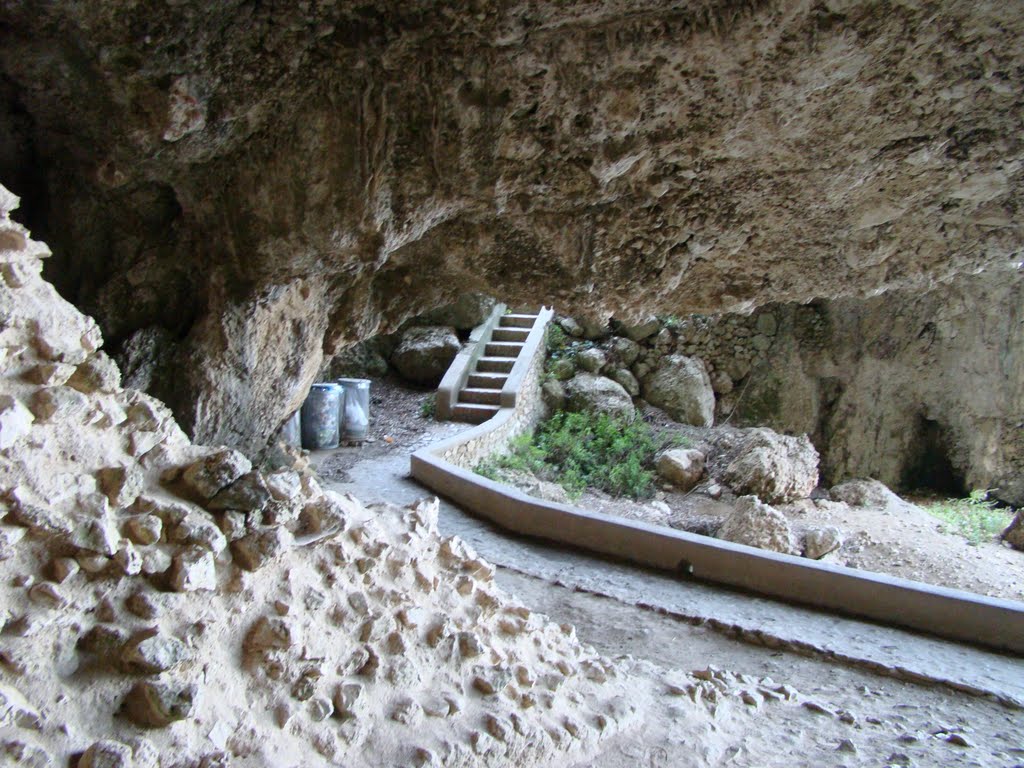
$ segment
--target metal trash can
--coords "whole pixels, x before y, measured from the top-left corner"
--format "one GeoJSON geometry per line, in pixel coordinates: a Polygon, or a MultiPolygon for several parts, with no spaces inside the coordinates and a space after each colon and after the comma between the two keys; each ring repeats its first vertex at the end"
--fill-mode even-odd
{"type": "Polygon", "coordinates": [[[332,383],[318,383],[313,385],[301,409],[301,424],[302,446],[310,450],[321,450],[337,448],[339,443],[339,411],[343,393],[339,385],[332,383]]]}
{"type": "Polygon", "coordinates": [[[280,430],[280,440],[290,446],[301,448],[302,441],[301,432],[301,410],[297,410],[282,426],[280,430]]]}
{"type": "Polygon", "coordinates": [[[341,378],[336,381],[342,388],[344,392],[341,405],[341,438],[345,440],[362,441],[368,437],[370,397],[370,379],[341,378]]]}

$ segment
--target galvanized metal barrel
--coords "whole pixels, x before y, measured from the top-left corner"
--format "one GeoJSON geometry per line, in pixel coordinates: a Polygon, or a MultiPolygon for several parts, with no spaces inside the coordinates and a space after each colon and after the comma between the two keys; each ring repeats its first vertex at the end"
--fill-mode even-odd
{"type": "Polygon", "coordinates": [[[341,378],[336,381],[344,390],[343,400],[341,404],[341,439],[357,441],[365,440],[368,434],[370,411],[370,380],[365,379],[341,378]]]}
{"type": "Polygon", "coordinates": [[[339,411],[342,400],[342,387],[333,383],[318,383],[313,385],[301,409],[301,430],[303,447],[310,450],[321,450],[337,448],[339,443],[339,411]]]}

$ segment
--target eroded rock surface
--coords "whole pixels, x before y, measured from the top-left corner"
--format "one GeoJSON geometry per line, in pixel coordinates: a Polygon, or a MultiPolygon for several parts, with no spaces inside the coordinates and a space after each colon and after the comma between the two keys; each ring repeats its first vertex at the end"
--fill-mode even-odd
{"type": "Polygon", "coordinates": [[[1019,207],[1023,20],[1012,4],[991,2],[774,4],[725,0],[686,7],[640,0],[599,3],[399,3],[142,5],[127,1],[37,3],[19,0],[0,11],[4,142],[0,173],[33,200],[33,216],[59,252],[51,273],[65,293],[95,315],[114,346],[146,328],[168,331],[179,363],[154,391],[168,396],[189,433],[217,443],[256,448],[296,409],[326,354],[474,290],[529,305],[546,298],[565,311],[590,311],[597,336],[612,311],[634,316],[639,339],[652,312],[709,312],[905,286],[915,291],[938,280],[1008,262],[1022,244],[1013,218],[1019,207]]]}

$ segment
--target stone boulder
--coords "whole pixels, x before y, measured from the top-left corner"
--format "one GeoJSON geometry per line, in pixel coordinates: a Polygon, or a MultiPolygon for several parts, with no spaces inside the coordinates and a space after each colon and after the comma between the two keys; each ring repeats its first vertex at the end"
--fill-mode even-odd
{"type": "Polygon", "coordinates": [[[843,543],[842,532],[837,527],[829,526],[822,528],[809,530],[803,536],[803,553],[805,557],[812,559],[819,559],[841,547],[843,543]]]}
{"type": "Polygon", "coordinates": [[[397,348],[392,355],[391,363],[404,378],[417,383],[437,385],[460,350],[461,345],[453,328],[442,326],[414,326],[405,331],[397,348]]]}
{"type": "Polygon", "coordinates": [[[641,392],[647,402],[666,411],[676,422],[709,428],[713,424],[715,399],[711,383],[703,362],[698,359],[679,355],[669,355],[661,360],[657,368],[643,378],[641,392]]]}
{"type": "Polygon", "coordinates": [[[818,483],[818,453],[805,435],[794,437],[780,435],[766,428],[754,429],[739,448],[736,456],[725,469],[722,480],[739,495],[754,495],[768,503],[783,503],[808,497],[818,483]]]}
{"type": "Polygon", "coordinates": [[[697,485],[704,473],[706,456],[701,452],[694,449],[671,449],[662,453],[657,459],[656,468],[659,475],[670,482],[683,492],[687,492],[697,485]]]}
{"type": "Polygon", "coordinates": [[[596,374],[600,373],[603,368],[607,363],[607,356],[605,352],[599,348],[589,348],[581,351],[576,357],[578,366],[585,371],[596,374]]]}
{"type": "Polygon", "coordinates": [[[632,340],[622,337],[615,337],[610,341],[609,348],[609,354],[613,360],[625,366],[630,366],[637,360],[641,353],[642,347],[632,340]]]}
{"type": "Polygon", "coordinates": [[[872,479],[851,479],[830,488],[830,495],[833,500],[840,501],[855,507],[872,507],[885,508],[891,505],[898,505],[903,503],[900,497],[879,481],[872,479]]]}
{"type": "Polygon", "coordinates": [[[635,418],[635,410],[632,399],[621,385],[607,378],[586,373],[580,373],[565,383],[566,409],[575,412],[582,412],[598,414],[603,413],[630,421],[635,418]]]}
{"type": "Polygon", "coordinates": [[[781,512],[762,502],[754,496],[749,495],[738,498],[734,511],[723,523],[717,533],[717,538],[762,549],[788,554],[799,554],[789,522],[781,512]]]}
{"type": "Polygon", "coordinates": [[[607,372],[607,376],[620,385],[633,397],[639,396],[640,391],[639,383],[631,372],[624,368],[617,368],[607,372]]]}

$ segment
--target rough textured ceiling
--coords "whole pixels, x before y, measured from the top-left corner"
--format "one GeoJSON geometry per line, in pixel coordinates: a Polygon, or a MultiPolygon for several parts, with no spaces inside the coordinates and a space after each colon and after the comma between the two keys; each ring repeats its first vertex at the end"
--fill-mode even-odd
{"type": "Polygon", "coordinates": [[[142,3],[103,1],[0,4],[2,179],[26,197],[30,222],[57,250],[50,275],[64,292],[97,317],[113,347],[154,324],[177,335],[181,375],[168,396],[185,425],[201,438],[255,448],[302,398],[322,354],[470,289],[597,314],[708,311],[930,284],[1005,261],[1020,252],[1023,20],[1013,5],[999,2],[462,2],[302,2],[142,3]]]}

